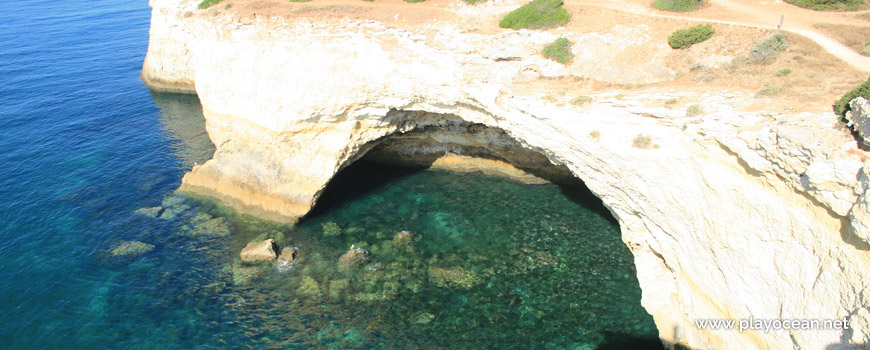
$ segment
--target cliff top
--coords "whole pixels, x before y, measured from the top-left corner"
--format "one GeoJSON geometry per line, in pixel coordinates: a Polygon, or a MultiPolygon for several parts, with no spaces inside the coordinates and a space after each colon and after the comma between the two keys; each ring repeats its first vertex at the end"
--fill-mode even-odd
{"type": "MultiPolygon", "coordinates": [[[[567,37],[581,47],[579,51],[613,51],[607,65],[613,71],[604,73],[576,58],[566,65],[569,74],[550,76],[562,82],[528,80],[516,82],[512,90],[518,93],[551,95],[582,94],[605,90],[615,91],[615,95],[633,94],[638,90],[658,88],[697,92],[732,91],[755,97],[742,102],[741,110],[830,111],[831,104],[843,94],[866,79],[867,73],[857,68],[870,65],[870,58],[858,55],[855,43],[870,25],[870,11],[848,12],[823,12],[807,10],[787,4],[737,0],[713,0],[694,12],[679,13],[656,10],[645,0],[604,1],[600,0],[568,1],[563,6],[571,15],[571,21],[564,27],[551,29],[546,32],[567,37]],[[694,25],[700,22],[713,22],[716,33],[711,39],[686,49],[672,49],[666,45],[668,36],[676,30],[694,25]],[[761,42],[777,33],[780,15],[784,16],[783,29],[789,31],[788,47],[760,61],[754,59],[752,50],[761,42]]],[[[224,0],[206,9],[195,11],[193,16],[222,18],[235,23],[308,21],[328,24],[352,21],[375,21],[389,27],[427,36],[427,41],[436,40],[434,33],[446,27],[468,34],[498,35],[512,30],[499,28],[498,22],[508,12],[522,5],[523,1],[491,1],[470,5],[458,0],[429,0],[418,3],[408,3],[401,0],[379,0],[372,2],[353,0],[315,0],[307,2],[291,2],[284,0],[224,0]]],[[[386,48],[399,43],[384,40],[380,44],[386,48]]]]}

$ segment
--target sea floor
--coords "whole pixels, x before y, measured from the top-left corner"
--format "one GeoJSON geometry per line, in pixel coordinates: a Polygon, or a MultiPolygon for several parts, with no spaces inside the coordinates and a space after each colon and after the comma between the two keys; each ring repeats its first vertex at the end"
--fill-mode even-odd
{"type": "MultiPolygon", "coordinates": [[[[126,288],[108,288],[100,304],[101,317],[120,318],[147,307],[175,309],[180,320],[153,319],[145,324],[164,333],[168,344],[188,343],[192,337],[211,347],[298,348],[434,348],[478,349],[489,348],[598,349],[623,343],[628,348],[661,348],[652,319],[642,308],[632,256],[621,240],[618,226],[595,197],[582,186],[526,185],[482,175],[396,168],[360,162],[343,171],[330,186],[313,213],[294,226],[280,225],[239,215],[208,200],[196,200],[175,194],[165,197],[161,208],[137,212],[149,232],[172,232],[158,236],[143,234],[142,241],[159,247],[140,256],[107,258],[105,262],[118,268],[118,278],[141,280],[141,284],[160,286],[153,295],[131,298],[126,288]],[[241,262],[238,254],[247,242],[273,238],[281,247],[298,247],[300,256],[293,264],[241,262]],[[340,259],[351,249],[358,253],[354,262],[340,259]],[[164,260],[171,255],[174,265],[164,260]]],[[[137,327],[142,323],[106,322],[137,327]]],[[[123,328],[114,333],[123,338],[123,328]]]]}

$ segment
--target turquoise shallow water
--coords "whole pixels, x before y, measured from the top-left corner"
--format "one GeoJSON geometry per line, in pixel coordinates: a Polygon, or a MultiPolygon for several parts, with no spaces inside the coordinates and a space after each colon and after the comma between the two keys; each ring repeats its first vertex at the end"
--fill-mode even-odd
{"type": "Polygon", "coordinates": [[[0,151],[0,291],[0,343],[6,349],[34,349],[359,348],[645,348],[658,346],[651,318],[642,311],[630,253],[621,242],[617,226],[582,188],[527,186],[480,176],[375,168],[363,162],[348,169],[329,189],[315,212],[294,228],[240,216],[215,204],[172,195],[185,171],[213,154],[196,97],[149,93],[138,77],[147,46],[149,10],[146,1],[29,1],[0,3],[0,151]],[[237,253],[248,241],[268,237],[300,248],[301,260],[291,268],[240,264],[237,253]],[[338,258],[352,246],[370,250],[372,259],[357,268],[337,269],[338,258]],[[109,252],[123,241],[140,241],[154,246],[142,254],[115,258],[109,252]],[[395,234],[404,229],[418,234],[412,246],[391,243],[395,234]],[[156,219],[133,211],[161,205],[156,219]],[[323,226],[341,228],[340,236],[323,236],[323,226]]]}

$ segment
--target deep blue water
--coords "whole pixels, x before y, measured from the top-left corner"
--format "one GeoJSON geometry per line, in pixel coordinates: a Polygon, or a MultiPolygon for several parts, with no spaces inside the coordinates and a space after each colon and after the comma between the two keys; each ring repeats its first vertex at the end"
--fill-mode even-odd
{"type": "Polygon", "coordinates": [[[333,185],[316,212],[296,227],[274,224],[238,215],[214,203],[173,195],[184,173],[213,154],[196,97],[150,93],[138,78],[147,45],[149,10],[146,0],[46,1],[0,1],[0,231],[0,347],[7,349],[57,349],[328,348],[600,348],[604,346],[634,348],[657,343],[651,318],[643,312],[630,253],[620,241],[618,228],[587,193],[553,185],[529,186],[472,175],[391,169],[391,177],[365,163],[351,168],[342,176],[354,179],[353,186],[333,185]],[[301,248],[303,259],[290,270],[239,263],[238,252],[246,242],[267,237],[301,248]],[[378,258],[361,270],[337,271],[335,261],[351,246],[367,248],[378,258]],[[144,254],[114,258],[109,252],[123,241],[142,241],[155,247],[144,254]],[[461,271],[475,278],[468,289],[433,279],[439,271],[461,271]],[[400,249],[390,241],[401,229],[417,232],[419,243],[400,249]],[[137,209],[164,205],[159,219],[133,213],[137,209]],[[344,233],[338,237],[323,236],[323,225],[337,225],[344,233]]]}

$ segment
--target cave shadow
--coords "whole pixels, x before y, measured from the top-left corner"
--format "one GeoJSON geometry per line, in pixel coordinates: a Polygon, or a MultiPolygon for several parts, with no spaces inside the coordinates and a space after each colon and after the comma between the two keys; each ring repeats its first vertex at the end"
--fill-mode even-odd
{"type": "Polygon", "coordinates": [[[572,201],[581,206],[600,215],[610,223],[615,226],[619,226],[618,221],[604,204],[602,200],[598,197],[587,187],[583,181],[576,177],[574,182],[568,183],[564,183],[558,184],[562,193],[572,201]]]}
{"type": "Polygon", "coordinates": [[[339,171],[330,181],[313,208],[302,220],[309,219],[320,216],[368,194],[381,190],[397,180],[413,175],[426,170],[426,168],[398,166],[392,166],[360,159],[339,171]]]}
{"type": "MultiPolygon", "coordinates": [[[[626,333],[606,331],[603,333],[605,340],[597,346],[595,350],[664,350],[665,348],[662,341],[657,337],[640,337],[626,333]]],[[[689,350],[688,348],[675,345],[673,349],[682,349],[689,350]]]]}

